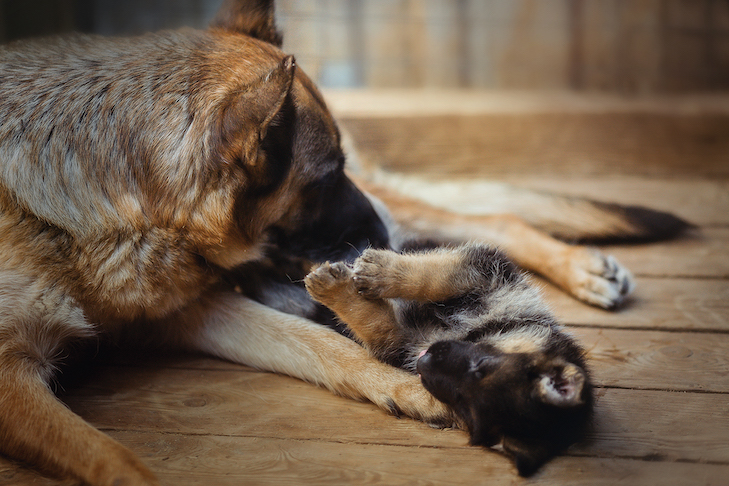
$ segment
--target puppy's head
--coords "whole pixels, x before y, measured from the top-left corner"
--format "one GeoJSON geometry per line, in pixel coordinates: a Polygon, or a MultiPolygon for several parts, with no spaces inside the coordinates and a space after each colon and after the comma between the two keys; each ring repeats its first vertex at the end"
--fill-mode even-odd
{"type": "Polygon", "coordinates": [[[246,1],[226,1],[211,27],[210,34],[217,44],[207,68],[218,78],[226,79],[227,92],[219,98],[218,125],[212,143],[222,166],[230,169],[221,179],[233,180],[237,188],[235,209],[238,229],[245,241],[252,242],[264,240],[278,250],[315,261],[353,259],[368,246],[383,247],[388,243],[387,230],[367,198],[344,173],[345,156],[342,149],[340,132],[321,95],[311,80],[298,68],[292,56],[287,56],[279,50],[281,37],[275,27],[273,2],[260,0],[246,1]]]}
{"type": "Polygon", "coordinates": [[[524,476],[531,475],[546,461],[580,438],[588,424],[592,408],[592,394],[586,371],[581,367],[562,358],[541,353],[503,353],[488,345],[459,341],[442,341],[434,344],[419,359],[416,367],[424,385],[435,397],[453,408],[466,424],[473,445],[494,446],[501,444],[505,452],[514,458],[519,473],[524,476]]]}

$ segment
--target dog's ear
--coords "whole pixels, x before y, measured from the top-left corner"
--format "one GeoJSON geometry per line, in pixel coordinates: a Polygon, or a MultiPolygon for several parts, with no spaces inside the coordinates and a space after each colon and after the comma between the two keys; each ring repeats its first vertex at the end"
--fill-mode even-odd
{"type": "Polygon", "coordinates": [[[225,0],[209,27],[244,34],[270,43],[278,47],[282,46],[282,35],[275,27],[275,8],[273,0],[225,0]]]}
{"type": "Polygon", "coordinates": [[[224,161],[231,162],[238,160],[249,166],[255,166],[258,160],[260,146],[273,122],[282,110],[291,91],[295,72],[295,61],[293,56],[286,56],[277,67],[257,82],[240,91],[233,94],[226,104],[220,119],[218,149],[219,153],[224,161]]]}
{"type": "Polygon", "coordinates": [[[579,367],[571,363],[564,363],[563,365],[549,372],[542,374],[538,380],[536,390],[537,396],[545,403],[559,407],[567,408],[577,406],[583,404],[582,392],[586,382],[585,372],[579,367]]]}

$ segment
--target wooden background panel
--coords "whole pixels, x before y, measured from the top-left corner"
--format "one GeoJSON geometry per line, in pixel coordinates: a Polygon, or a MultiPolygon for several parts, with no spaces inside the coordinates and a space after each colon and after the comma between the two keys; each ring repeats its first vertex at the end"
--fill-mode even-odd
{"type": "Polygon", "coordinates": [[[696,0],[689,2],[669,0],[379,0],[281,0],[277,9],[283,32],[295,32],[314,18],[323,26],[314,34],[318,40],[311,49],[285,37],[284,49],[314,63],[301,63],[311,76],[328,87],[439,87],[559,89],[599,90],[628,93],[646,93],[668,91],[715,90],[729,85],[729,52],[723,47],[729,32],[726,3],[716,0],[696,0]],[[346,45],[363,47],[347,49],[347,57],[343,59],[341,46],[327,41],[333,31],[345,32],[337,38],[346,45]],[[332,70],[355,70],[359,76],[331,76],[332,70]]]}

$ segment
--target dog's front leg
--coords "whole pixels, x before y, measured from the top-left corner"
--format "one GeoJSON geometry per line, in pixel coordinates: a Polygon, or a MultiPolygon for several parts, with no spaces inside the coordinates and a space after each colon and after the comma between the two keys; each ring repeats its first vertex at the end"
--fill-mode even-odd
{"type": "Polygon", "coordinates": [[[451,412],[424,389],[417,377],[404,371],[379,362],[358,344],[321,325],[300,317],[279,312],[233,292],[220,291],[209,295],[170,319],[167,324],[173,327],[181,346],[261,369],[281,373],[323,386],[340,395],[357,399],[367,399],[381,408],[394,413],[398,412],[431,423],[446,425],[452,424],[451,412]]]}

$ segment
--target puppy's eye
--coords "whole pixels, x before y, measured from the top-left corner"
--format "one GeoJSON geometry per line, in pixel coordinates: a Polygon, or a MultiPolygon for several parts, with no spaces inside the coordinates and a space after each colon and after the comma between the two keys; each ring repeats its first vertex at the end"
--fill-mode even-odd
{"type": "Polygon", "coordinates": [[[486,355],[478,358],[472,365],[471,370],[476,378],[480,380],[485,376],[490,373],[498,366],[499,360],[497,357],[486,355]]]}

